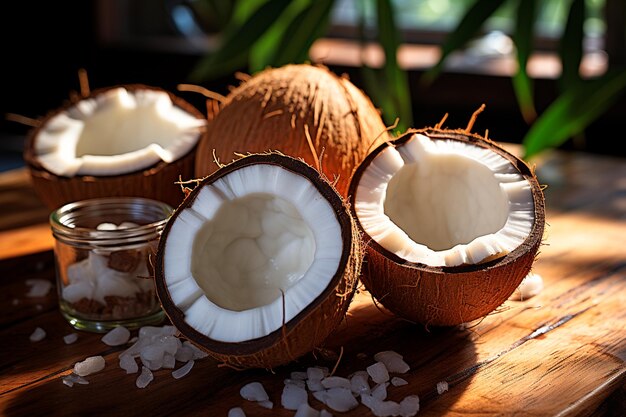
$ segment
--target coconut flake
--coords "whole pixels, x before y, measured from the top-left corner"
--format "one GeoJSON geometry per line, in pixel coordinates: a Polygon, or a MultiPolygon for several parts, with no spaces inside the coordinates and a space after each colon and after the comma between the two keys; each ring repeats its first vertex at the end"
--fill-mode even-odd
{"type": "Polygon", "coordinates": [[[85,376],[101,371],[105,366],[105,359],[101,356],[93,356],[87,358],[83,361],[75,364],[73,369],[74,373],[80,376],[85,376]]]}
{"type": "Polygon", "coordinates": [[[366,394],[370,394],[370,388],[368,380],[370,375],[365,371],[358,371],[353,374],[350,380],[351,387],[351,391],[356,395],[366,394]]]}
{"type": "Polygon", "coordinates": [[[372,396],[377,399],[382,401],[386,399],[387,397],[387,388],[389,384],[388,382],[384,382],[386,383],[377,384],[379,385],[375,386],[371,393],[372,396]]]}
{"type": "Polygon", "coordinates": [[[289,410],[297,410],[301,404],[308,402],[308,396],[306,390],[302,387],[297,385],[291,384],[286,384],[283,389],[281,397],[281,403],[283,407],[289,410]]]}
{"type": "Polygon", "coordinates": [[[76,333],[71,333],[69,334],[64,336],[63,339],[65,344],[71,344],[75,343],[78,339],[78,334],[76,333]]]}
{"type": "Polygon", "coordinates": [[[315,380],[320,381],[324,378],[329,375],[329,371],[328,368],[324,367],[309,367],[307,370],[307,379],[310,380],[315,380]]]}
{"type": "Polygon", "coordinates": [[[295,385],[302,388],[306,388],[306,382],[303,380],[289,379],[285,379],[284,382],[285,385],[289,384],[294,385],[295,385]]]}
{"type": "Polygon", "coordinates": [[[351,388],[351,384],[349,379],[341,377],[335,376],[330,376],[332,377],[327,377],[322,380],[321,383],[324,388],[328,389],[332,388],[341,387],[349,389],[351,388]]]}
{"type": "Polygon", "coordinates": [[[420,407],[420,403],[418,395],[411,395],[404,398],[400,403],[400,415],[403,417],[412,417],[416,415],[420,407]]]}
{"type": "Polygon", "coordinates": [[[524,278],[520,284],[517,289],[510,298],[515,301],[523,301],[533,297],[537,295],[542,291],[543,287],[543,281],[542,277],[538,274],[531,272],[524,278]]]}
{"type": "Polygon", "coordinates": [[[194,351],[188,346],[183,345],[183,346],[176,351],[175,358],[178,361],[183,362],[187,362],[193,359],[194,357],[194,351]]]}
{"type": "Polygon", "coordinates": [[[320,412],[319,416],[322,417],[333,417],[333,414],[328,411],[324,409],[323,408],[320,412]]]}
{"type": "Polygon", "coordinates": [[[391,401],[383,401],[374,397],[371,395],[361,395],[362,404],[369,408],[372,413],[373,414],[378,417],[385,417],[396,416],[400,414],[400,406],[397,402],[391,401]]]}
{"type": "Polygon", "coordinates": [[[308,373],[306,372],[295,371],[290,373],[290,379],[295,380],[306,380],[308,377],[308,373]]]}
{"type": "Polygon", "coordinates": [[[249,401],[265,401],[269,400],[269,397],[263,386],[260,382],[252,382],[247,384],[240,389],[240,395],[245,399],[249,401]]]}
{"type": "Polygon", "coordinates": [[[193,352],[193,358],[194,360],[206,358],[209,354],[205,352],[199,348],[195,345],[188,341],[183,342],[183,346],[189,347],[193,352]]]}
{"type": "Polygon", "coordinates": [[[194,365],[195,361],[191,360],[181,367],[176,370],[172,372],[172,377],[176,379],[179,379],[187,375],[190,371],[194,365]]]}
{"type": "Polygon", "coordinates": [[[407,373],[410,369],[409,365],[403,360],[403,356],[393,351],[383,351],[374,355],[374,359],[379,362],[383,363],[389,372],[396,373],[407,373]]]}
{"type": "Polygon", "coordinates": [[[234,407],[229,410],[228,413],[227,417],[246,417],[246,415],[241,407],[234,407]]]}
{"type": "Polygon", "coordinates": [[[166,353],[163,357],[162,368],[167,369],[174,369],[175,367],[176,360],[174,356],[170,354],[166,353]]]}
{"type": "Polygon", "coordinates": [[[371,365],[366,368],[367,372],[375,383],[379,384],[385,382],[389,380],[389,374],[387,369],[383,362],[376,362],[375,364],[371,365]]]}
{"type": "Polygon", "coordinates": [[[320,417],[320,412],[317,410],[309,406],[308,403],[302,403],[298,408],[294,416],[295,417],[320,417]]]}
{"type": "Polygon", "coordinates": [[[35,297],[43,297],[47,295],[52,286],[52,282],[48,280],[40,279],[29,279],[24,282],[30,287],[29,292],[26,293],[26,297],[34,298],[35,297]]]}
{"type": "Polygon", "coordinates": [[[147,367],[143,366],[141,374],[138,377],[136,381],[136,386],[139,388],[144,388],[148,386],[150,382],[154,379],[153,373],[147,367]]]}
{"type": "Polygon", "coordinates": [[[447,381],[441,381],[439,382],[438,382],[436,387],[437,391],[438,394],[440,395],[449,390],[449,385],[447,381]]]}
{"type": "Polygon", "coordinates": [[[42,328],[38,327],[37,327],[30,336],[29,338],[31,342],[38,342],[42,340],[46,337],[46,333],[42,328]]]}
{"type": "Polygon", "coordinates": [[[71,387],[76,383],[83,385],[89,384],[89,381],[84,378],[73,373],[62,378],[62,382],[66,385],[70,387],[71,387]]]}
{"type": "Polygon", "coordinates": [[[273,409],[273,402],[271,401],[268,400],[264,401],[259,401],[257,404],[262,407],[268,409],[273,409]]]}
{"type": "Polygon", "coordinates": [[[391,384],[396,387],[401,386],[407,385],[408,383],[405,379],[398,377],[393,377],[391,380],[391,384]]]}
{"type": "Polygon", "coordinates": [[[118,326],[111,330],[101,338],[102,342],[109,346],[119,346],[127,343],[130,337],[130,331],[123,326],[118,326]]]}
{"type": "Polygon", "coordinates": [[[357,407],[358,403],[352,394],[351,390],[346,388],[338,387],[322,391],[314,392],[313,395],[316,399],[322,402],[330,408],[339,412],[346,412],[357,407]]]}
{"type": "Polygon", "coordinates": [[[138,365],[135,359],[132,355],[126,354],[122,354],[119,358],[119,366],[126,371],[127,374],[137,373],[138,371],[138,365]]]}

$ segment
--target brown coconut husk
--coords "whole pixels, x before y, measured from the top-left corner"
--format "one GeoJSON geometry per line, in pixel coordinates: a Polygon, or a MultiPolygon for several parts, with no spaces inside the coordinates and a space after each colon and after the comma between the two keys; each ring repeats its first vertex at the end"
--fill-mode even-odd
{"type": "MultiPolygon", "coordinates": [[[[174,207],[178,206],[184,197],[177,182],[181,177],[188,178],[193,175],[195,156],[197,145],[179,159],[171,163],[159,162],[147,168],[126,174],[105,176],[80,175],[72,177],[59,176],[45,169],[39,162],[34,149],[34,144],[41,129],[51,118],[75,105],[81,98],[69,102],[48,114],[28,135],[24,153],[24,159],[31,176],[35,191],[43,203],[52,210],[68,203],[93,198],[132,196],[149,198],[164,202],[174,207]]],[[[150,90],[166,92],[176,106],[199,119],[205,119],[204,115],[192,105],[183,99],[160,88],[138,84],[113,86],[92,91],[86,98],[92,98],[112,89],[123,87],[129,91],[150,90]]],[[[202,132],[199,142],[207,132],[202,132]]]]}
{"type": "Polygon", "coordinates": [[[266,152],[274,150],[299,158],[321,170],[331,180],[338,178],[336,186],[339,192],[345,196],[353,169],[362,161],[376,139],[383,141],[388,139],[386,128],[379,114],[367,96],[346,78],[339,77],[324,67],[302,64],[265,70],[246,80],[231,92],[220,105],[220,109],[209,125],[207,135],[200,143],[196,158],[196,177],[207,176],[217,169],[214,158],[222,162],[229,162],[238,154],[266,152]]]}
{"type": "Polygon", "coordinates": [[[163,232],[159,244],[156,261],[156,284],[157,292],[164,310],[178,330],[187,338],[219,361],[238,369],[251,368],[265,368],[270,369],[290,362],[318,348],[343,319],[356,289],[361,267],[363,255],[357,229],[346,203],[324,176],[313,168],[300,160],[276,153],[245,156],[225,166],[202,180],[186,198],[173,215],[163,232]],[[338,269],[326,288],[315,300],[295,317],[277,330],[264,337],[239,343],[227,343],[214,340],[200,333],[186,323],[184,313],[172,302],[164,275],[164,250],[170,228],[182,210],[192,204],[199,192],[205,185],[210,184],[236,170],[253,164],[273,164],[303,176],[311,181],[323,197],[327,199],[334,209],[341,228],[342,239],[344,244],[338,269]]]}
{"type": "Polygon", "coordinates": [[[538,252],[542,240],[545,221],[545,205],[542,189],[533,171],[525,162],[511,154],[492,141],[464,130],[445,130],[437,128],[427,128],[407,132],[392,142],[381,145],[370,154],[356,170],[350,186],[352,213],[363,236],[366,252],[362,280],[363,284],[380,303],[395,314],[411,321],[429,326],[451,326],[478,319],[490,313],[506,301],[530,271],[538,252]],[[504,256],[477,264],[451,267],[434,267],[423,264],[406,261],[382,247],[366,233],[360,224],[354,208],[356,190],[363,172],[379,153],[389,146],[400,146],[409,140],[414,133],[422,133],[434,140],[454,140],[468,143],[491,150],[511,162],[530,185],[535,209],[535,220],[529,236],[519,247],[504,256]]]}

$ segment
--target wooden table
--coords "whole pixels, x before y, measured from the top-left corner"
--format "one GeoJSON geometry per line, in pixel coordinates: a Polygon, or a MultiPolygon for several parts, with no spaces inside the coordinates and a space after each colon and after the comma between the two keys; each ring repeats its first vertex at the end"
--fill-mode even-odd
{"type": "MultiPolygon", "coordinates": [[[[316,364],[334,367],[338,353],[344,349],[336,374],[343,376],[372,364],[375,352],[392,349],[404,355],[412,370],[404,376],[409,385],[389,388],[389,398],[398,401],[412,393],[421,397],[420,416],[501,415],[530,416],[626,415],[626,160],[557,152],[545,155],[537,168],[541,182],[548,185],[546,192],[548,212],[546,238],[534,270],[545,278],[545,290],[538,296],[523,302],[509,301],[482,321],[454,328],[430,329],[407,323],[374,306],[367,292],[359,292],[342,327],[329,339],[324,349],[271,373],[262,370],[239,372],[219,365],[209,358],[197,362],[189,375],[176,381],[167,370],[155,371],[155,380],[145,389],[135,388],[136,375],[127,375],[118,367],[118,349],[104,345],[97,334],[81,333],[76,344],[65,345],[61,337],[73,331],[58,312],[56,291],[43,298],[25,298],[27,278],[42,278],[54,281],[52,241],[46,221],[48,214],[32,193],[24,170],[0,174],[0,410],[5,416],[74,415],[180,415],[225,416],[231,407],[242,406],[248,416],[293,416],[279,405],[284,379],[292,371],[316,364]],[[94,354],[106,357],[106,369],[88,377],[89,385],[65,386],[60,379],[71,372],[74,363],[94,354]],[[270,411],[239,397],[239,388],[250,381],[262,381],[276,407],[270,411]],[[37,343],[29,342],[29,336],[38,325],[47,331],[47,338],[37,343]],[[450,385],[449,391],[437,396],[435,383],[446,380],[450,385]]],[[[344,415],[371,415],[363,405],[344,415]]],[[[310,404],[319,409],[323,406],[310,396],[310,404]]]]}

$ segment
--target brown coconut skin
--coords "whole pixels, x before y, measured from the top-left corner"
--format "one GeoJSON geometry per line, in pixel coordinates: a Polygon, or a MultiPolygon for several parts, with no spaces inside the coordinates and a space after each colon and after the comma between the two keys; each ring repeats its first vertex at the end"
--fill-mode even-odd
{"type": "Polygon", "coordinates": [[[507,300],[530,270],[536,257],[542,240],[545,221],[545,204],[542,190],[533,171],[521,160],[503,149],[494,142],[466,132],[434,129],[422,129],[408,132],[389,144],[383,144],[371,153],[355,172],[350,189],[352,213],[363,236],[366,252],[361,280],[370,293],[384,306],[397,315],[411,321],[429,326],[452,326],[478,319],[492,312],[507,300]],[[363,230],[354,209],[356,189],[364,170],[378,154],[388,146],[398,146],[408,141],[414,133],[422,133],[434,140],[456,140],[487,148],[509,160],[530,184],[535,210],[535,220],[528,238],[513,251],[501,258],[474,265],[463,265],[452,267],[434,267],[423,264],[406,261],[382,247],[363,230]]]}
{"type": "Polygon", "coordinates": [[[174,213],[163,232],[157,253],[155,273],[157,293],[165,312],[178,330],[188,339],[217,360],[238,369],[257,368],[271,369],[291,362],[322,345],[324,341],[342,321],[355,292],[362,263],[363,255],[357,229],[348,208],[339,194],[316,170],[299,160],[275,153],[246,156],[223,167],[199,183],[174,213]],[[182,210],[192,204],[202,187],[240,168],[259,163],[277,165],[309,178],[323,196],[331,203],[341,228],[342,239],[344,244],[338,269],[325,290],[308,306],[281,328],[264,337],[240,343],[227,343],[214,340],[200,333],[186,323],[184,313],[172,302],[164,275],[164,250],[170,229],[176,218],[182,210]]]}
{"type": "Polygon", "coordinates": [[[388,138],[384,123],[368,97],[347,79],[339,77],[324,67],[303,64],[285,66],[260,72],[233,90],[221,104],[219,112],[209,124],[207,135],[200,143],[197,152],[195,173],[197,178],[208,175],[218,169],[213,157],[222,162],[229,162],[238,154],[278,151],[291,156],[302,158],[311,165],[318,167],[313,152],[321,159],[322,172],[332,181],[337,177],[336,189],[345,197],[352,171],[365,157],[376,139],[382,142],[388,138]],[[314,149],[309,144],[305,131],[307,127],[314,149]]]}
{"type": "MultiPolygon", "coordinates": [[[[169,164],[162,161],[142,170],[120,175],[103,176],[79,175],[71,177],[59,176],[45,169],[39,162],[36,154],[34,145],[40,130],[51,118],[75,105],[78,101],[71,101],[52,112],[42,119],[37,127],[29,133],[24,152],[24,159],[29,170],[33,186],[38,197],[48,208],[52,210],[68,203],[93,198],[131,196],[149,198],[167,203],[173,207],[177,207],[185,197],[180,185],[176,184],[181,178],[185,180],[193,177],[196,150],[198,145],[194,146],[187,154],[169,164]]],[[[137,84],[107,87],[93,91],[87,98],[92,98],[112,89],[123,87],[129,91],[146,90],[152,90],[166,92],[176,106],[199,119],[205,119],[204,115],[190,103],[160,88],[137,84]]],[[[202,132],[199,142],[207,132],[202,132]]]]}

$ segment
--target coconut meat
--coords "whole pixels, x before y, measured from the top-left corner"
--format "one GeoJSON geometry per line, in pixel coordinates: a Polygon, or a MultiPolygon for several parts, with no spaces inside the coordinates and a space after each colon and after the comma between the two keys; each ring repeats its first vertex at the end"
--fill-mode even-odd
{"type": "Polygon", "coordinates": [[[479,263],[506,255],[520,245],[530,233],[534,218],[534,204],[529,183],[507,159],[488,149],[464,142],[449,140],[432,140],[423,134],[415,134],[405,143],[396,147],[388,147],[378,154],[364,171],[356,191],[355,210],[364,231],[384,248],[407,261],[434,266],[454,266],[479,263]]]}
{"type": "Polygon", "coordinates": [[[233,171],[201,189],[194,200],[173,219],[165,244],[163,263],[165,281],[172,301],[185,315],[185,321],[196,330],[214,340],[234,343],[263,337],[279,329],[315,300],[328,287],[338,268],[343,248],[339,222],[330,204],[307,178],[279,166],[267,164],[255,164],[233,171]]]}
{"type": "Polygon", "coordinates": [[[50,118],[40,129],[34,141],[34,150],[38,160],[44,168],[56,175],[70,177],[77,175],[115,175],[128,173],[147,168],[161,161],[171,163],[188,153],[197,142],[205,121],[175,106],[167,92],[149,89],[129,90],[119,87],[83,100],[50,118]]]}

